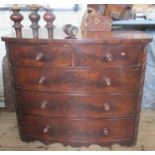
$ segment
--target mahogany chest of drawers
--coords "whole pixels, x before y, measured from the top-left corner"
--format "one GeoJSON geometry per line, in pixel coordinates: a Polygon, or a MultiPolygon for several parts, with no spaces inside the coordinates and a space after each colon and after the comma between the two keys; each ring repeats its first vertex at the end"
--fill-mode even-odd
{"type": "Polygon", "coordinates": [[[75,39],[65,39],[63,34],[59,32],[60,35],[55,35],[53,39],[46,39],[44,36],[37,39],[33,39],[26,35],[21,38],[17,38],[13,36],[8,36],[2,38],[6,45],[7,54],[15,92],[16,108],[18,122],[21,140],[25,141],[40,140],[47,144],[55,142],[60,142],[66,145],[79,146],[84,145],[97,144],[107,146],[117,143],[124,145],[131,145],[135,144],[138,131],[138,127],[140,114],[141,100],[143,87],[146,56],[146,46],[152,39],[141,32],[119,31],[113,32],[100,32],[82,33],[75,39]]]}

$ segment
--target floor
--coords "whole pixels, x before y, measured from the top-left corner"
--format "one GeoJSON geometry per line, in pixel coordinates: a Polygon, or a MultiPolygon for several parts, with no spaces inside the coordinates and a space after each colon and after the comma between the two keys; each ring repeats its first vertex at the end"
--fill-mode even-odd
{"type": "Polygon", "coordinates": [[[102,147],[97,145],[91,145],[88,147],[74,147],[68,146],[64,147],[63,145],[59,143],[55,143],[50,145],[45,145],[38,141],[27,143],[20,141],[19,137],[17,124],[16,120],[16,116],[14,112],[5,112],[4,110],[0,110],[0,150],[51,150],[55,151],[59,150],[63,151],[68,151],[72,150],[74,151],[87,150],[92,151],[96,150],[97,151],[116,150],[155,150],[155,110],[151,110],[151,111],[148,110],[142,111],[141,115],[138,138],[137,145],[132,147],[128,147],[116,145],[111,146],[110,148],[106,147],[102,147]]]}

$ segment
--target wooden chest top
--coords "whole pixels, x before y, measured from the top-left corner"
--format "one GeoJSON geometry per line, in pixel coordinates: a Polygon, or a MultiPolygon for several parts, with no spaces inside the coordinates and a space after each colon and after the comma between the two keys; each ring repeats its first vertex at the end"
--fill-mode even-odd
{"type": "Polygon", "coordinates": [[[22,34],[22,38],[16,38],[15,32],[7,36],[3,37],[2,38],[3,41],[10,42],[14,42],[20,43],[18,42],[29,43],[85,43],[105,44],[104,43],[110,44],[111,43],[115,44],[132,43],[147,43],[151,41],[152,39],[150,36],[140,31],[121,31],[103,32],[98,32],[100,31],[95,32],[91,32],[83,31],[79,32],[76,38],[77,39],[66,39],[66,36],[62,29],[54,29],[54,32],[53,39],[48,39],[48,35],[46,30],[40,29],[39,32],[39,37],[38,39],[34,39],[32,36],[32,32],[29,30],[24,30],[22,34]]]}

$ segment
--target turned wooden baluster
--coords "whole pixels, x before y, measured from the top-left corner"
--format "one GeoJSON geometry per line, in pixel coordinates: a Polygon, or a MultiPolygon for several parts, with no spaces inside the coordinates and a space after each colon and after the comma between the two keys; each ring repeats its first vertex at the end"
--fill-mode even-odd
{"type": "Polygon", "coordinates": [[[13,13],[10,17],[10,18],[14,23],[13,27],[15,28],[16,36],[17,38],[21,38],[22,36],[22,31],[21,33],[23,25],[22,26],[21,22],[23,19],[23,17],[19,12],[21,9],[16,5],[15,4],[11,10],[13,11],[13,13]]]}
{"type": "Polygon", "coordinates": [[[38,30],[40,27],[38,24],[38,23],[40,19],[40,15],[37,13],[39,9],[40,8],[36,5],[31,5],[30,7],[29,5],[31,12],[29,15],[29,19],[31,20],[32,24],[31,23],[30,28],[32,28],[33,36],[33,38],[38,38],[38,30]]]}
{"type": "Polygon", "coordinates": [[[48,6],[49,7],[45,8],[46,12],[43,17],[44,19],[47,23],[45,26],[46,27],[48,31],[48,35],[49,39],[53,38],[53,31],[54,27],[53,22],[55,20],[55,16],[52,12],[52,9],[48,6]]]}

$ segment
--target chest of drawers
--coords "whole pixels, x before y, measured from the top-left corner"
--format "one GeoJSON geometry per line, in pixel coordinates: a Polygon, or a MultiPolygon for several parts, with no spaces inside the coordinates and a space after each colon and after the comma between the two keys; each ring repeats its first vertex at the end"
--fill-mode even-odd
{"type": "Polygon", "coordinates": [[[65,39],[63,34],[50,40],[45,38],[33,39],[29,37],[17,38],[10,36],[1,38],[6,43],[7,55],[10,67],[10,71],[12,76],[12,82],[15,90],[14,95],[16,102],[15,106],[16,110],[21,140],[26,141],[40,140],[45,143],[61,142],[65,145],[79,146],[84,145],[97,144],[105,146],[117,143],[124,145],[131,145],[135,144],[138,131],[138,127],[140,114],[141,101],[143,86],[145,69],[146,53],[146,46],[152,39],[141,32],[122,32],[117,31],[108,33],[100,32],[94,32],[80,35],[75,39],[65,39]]]}

